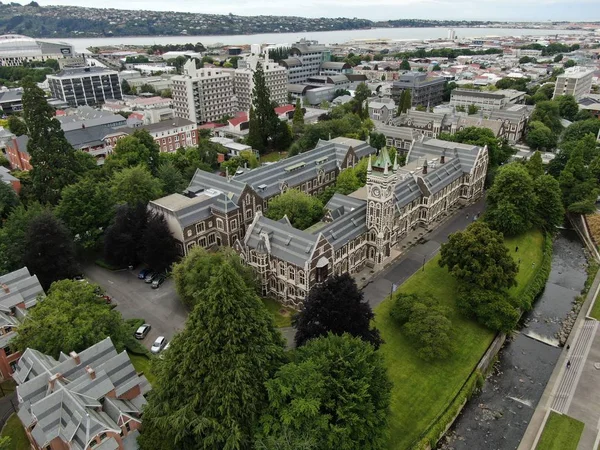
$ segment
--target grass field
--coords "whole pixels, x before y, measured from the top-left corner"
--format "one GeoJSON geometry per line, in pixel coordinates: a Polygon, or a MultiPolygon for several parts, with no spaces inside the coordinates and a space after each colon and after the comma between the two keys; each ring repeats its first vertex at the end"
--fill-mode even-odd
{"type": "Polygon", "coordinates": [[[16,414],[12,414],[7,421],[2,431],[1,436],[4,437],[8,436],[11,440],[11,444],[6,447],[6,450],[29,450],[31,447],[23,426],[20,420],[16,414]]]}
{"type": "Polygon", "coordinates": [[[598,297],[595,298],[594,304],[590,312],[590,316],[595,319],[600,321],[600,301],[598,297]]]}
{"type": "Polygon", "coordinates": [[[293,309],[283,306],[274,299],[266,298],[262,298],[263,302],[273,317],[276,325],[278,328],[287,327],[291,327],[291,315],[295,312],[293,309]]]}
{"type": "Polygon", "coordinates": [[[138,355],[129,352],[129,356],[132,363],[137,372],[142,372],[147,378],[151,385],[155,382],[155,377],[151,370],[151,359],[146,356],[138,355]]]}
{"type": "Polygon", "coordinates": [[[556,413],[552,411],[549,416],[537,446],[535,450],[576,450],[582,433],[584,428],[584,423],[570,417],[556,413]]]}
{"type": "MultiPolygon", "coordinates": [[[[453,325],[454,354],[445,361],[426,362],[417,357],[412,345],[406,340],[400,329],[388,315],[392,304],[389,298],[376,308],[375,324],[379,329],[385,342],[380,350],[385,358],[389,375],[394,384],[391,401],[390,434],[390,449],[408,449],[444,410],[459,391],[494,338],[494,333],[473,321],[463,317],[457,309],[455,302],[455,292],[458,284],[445,268],[438,266],[439,255],[426,264],[424,271],[419,271],[403,284],[397,292],[412,293],[428,293],[449,309],[449,317],[453,325]]],[[[543,236],[538,232],[533,232],[517,239],[507,240],[507,245],[516,261],[520,258],[528,263],[522,263],[519,274],[517,278],[519,285],[511,290],[517,296],[535,273],[535,267],[541,263],[543,236]],[[515,245],[519,245],[519,251],[514,253],[515,245]],[[531,262],[536,262],[533,268],[531,262]]]]}
{"type": "Polygon", "coordinates": [[[271,162],[276,162],[286,157],[287,156],[287,152],[279,152],[275,151],[261,156],[260,159],[260,163],[271,162]]]}

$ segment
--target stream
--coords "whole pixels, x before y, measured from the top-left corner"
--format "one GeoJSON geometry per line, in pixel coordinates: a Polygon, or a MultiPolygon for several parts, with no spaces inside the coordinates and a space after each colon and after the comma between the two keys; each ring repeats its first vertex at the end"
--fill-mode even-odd
{"type": "Polygon", "coordinates": [[[572,308],[574,300],[583,288],[586,278],[586,260],[582,244],[574,231],[562,230],[553,243],[552,269],[542,296],[536,301],[532,310],[523,317],[520,330],[508,339],[498,355],[498,359],[480,392],[474,395],[466,404],[447,436],[440,441],[439,448],[447,450],[512,450],[518,447],[562,350],[556,336],[561,327],[561,321],[565,319],[572,308]]]}

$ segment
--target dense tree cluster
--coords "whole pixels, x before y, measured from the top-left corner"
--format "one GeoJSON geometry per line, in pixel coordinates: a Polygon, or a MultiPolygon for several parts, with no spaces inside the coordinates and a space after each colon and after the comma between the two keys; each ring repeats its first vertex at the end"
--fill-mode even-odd
{"type": "Polygon", "coordinates": [[[324,212],[323,203],[316,197],[296,189],[289,189],[269,202],[269,208],[266,212],[265,216],[276,221],[286,217],[294,228],[304,230],[320,220],[323,216],[324,212]]]}

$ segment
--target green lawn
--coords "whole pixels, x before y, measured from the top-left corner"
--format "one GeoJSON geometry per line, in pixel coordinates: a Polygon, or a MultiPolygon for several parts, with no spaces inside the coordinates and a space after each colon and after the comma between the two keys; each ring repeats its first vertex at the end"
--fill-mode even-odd
{"type": "Polygon", "coordinates": [[[590,317],[600,321],[600,304],[599,297],[596,297],[594,304],[590,312],[590,317]]]}
{"type": "Polygon", "coordinates": [[[2,437],[10,436],[11,441],[10,445],[5,448],[8,450],[29,450],[31,447],[23,426],[20,420],[16,414],[12,414],[7,421],[1,433],[2,437]]]}
{"type": "MultiPolygon", "coordinates": [[[[388,314],[393,303],[388,298],[375,309],[375,324],[379,329],[385,342],[380,351],[385,359],[390,377],[394,384],[391,401],[390,434],[390,449],[408,449],[445,409],[458,392],[477,364],[494,337],[494,333],[473,321],[465,318],[457,310],[454,297],[458,283],[446,270],[438,265],[439,254],[425,265],[425,271],[419,271],[400,287],[399,292],[410,293],[429,293],[448,308],[453,327],[454,354],[447,360],[428,363],[418,358],[412,346],[405,338],[388,314]]],[[[519,245],[519,256],[524,260],[534,260],[538,266],[542,258],[542,248],[543,236],[538,232],[533,232],[516,240],[511,238],[507,244],[514,255],[514,245],[519,245]]],[[[517,295],[536,270],[529,265],[521,264],[521,270],[518,277],[519,286],[513,289],[517,295]]]]}
{"type": "Polygon", "coordinates": [[[584,423],[570,417],[556,413],[552,411],[549,416],[537,446],[535,450],[576,450],[582,433],[584,428],[584,423]]]}
{"type": "Polygon", "coordinates": [[[151,385],[155,383],[155,377],[151,370],[151,360],[148,356],[137,355],[132,353],[128,353],[131,361],[133,365],[137,372],[142,372],[147,378],[151,385]]]}
{"type": "Polygon", "coordinates": [[[287,152],[279,152],[275,151],[261,156],[260,159],[260,163],[271,162],[276,162],[286,157],[287,156],[287,152]]]}
{"type": "Polygon", "coordinates": [[[266,298],[262,298],[263,302],[273,317],[275,322],[276,326],[280,328],[285,327],[291,327],[291,316],[295,311],[282,305],[274,299],[266,298]]]}

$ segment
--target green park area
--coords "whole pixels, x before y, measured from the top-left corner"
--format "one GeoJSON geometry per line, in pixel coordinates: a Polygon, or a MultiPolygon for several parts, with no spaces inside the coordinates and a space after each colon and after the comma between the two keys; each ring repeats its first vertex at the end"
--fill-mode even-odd
{"type": "MultiPolygon", "coordinates": [[[[376,308],[375,324],[385,342],[380,349],[385,359],[389,375],[394,385],[391,396],[390,449],[410,449],[423,438],[458,394],[494,338],[493,332],[461,314],[456,305],[457,281],[446,269],[438,266],[439,254],[425,265],[424,271],[418,271],[400,287],[398,292],[409,293],[430,294],[448,309],[448,318],[452,321],[454,353],[446,360],[427,362],[419,358],[415,349],[389,314],[393,303],[389,298],[376,308]]],[[[542,260],[543,250],[543,234],[537,231],[531,231],[517,238],[507,239],[506,244],[515,261],[522,260],[517,278],[518,285],[510,291],[518,296],[532,279],[542,260]],[[516,245],[520,249],[515,252],[516,245]]]]}
{"type": "Polygon", "coordinates": [[[10,444],[3,448],[7,450],[27,450],[31,448],[30,444],[24,429],[20,420],[16,414],[12,414],[8,419],[2,430],[1,434],[1,438],[10,437],[10,444]]]}
{"type": "Polygon", "coordinates": [[[133,365],[135,369],[138,373],[143,373],[146,377],[152,386],[155,381],[155,377],[151,370],[151,359],[144,355],[140,355],[129,352],[128,354],[133,365]]]}
{"type": "Polygon", "coordinates": [[[593,307],[592,308],[589,315],[593,318],[600,321],[600,303],[599,296],[596,296],[593,307]]]}
{"type": "Polygon", "coordinates": [[[285,307],[280,303],[273,299],[267,298],[262,298],[262,300],[269,312],[273,317],[276,327],[280,328],[285,327],[291,327],[291,317],[295,311],[293,309],[285,307]]]}
{"type": "Polygon", "coordinates": [[[287,152],[282,152],[274,151],[260,156],[260,163],[271,162],[276,162],[286,157],[287,156],[287,152]]]}
{"type": "Polygon", "coordinates": [[[552,411],[549,416],[537,446],[535,450],[576,450],[582,433],[584,428],[584,423],[565,415],[560,414],[552,411]]]}

